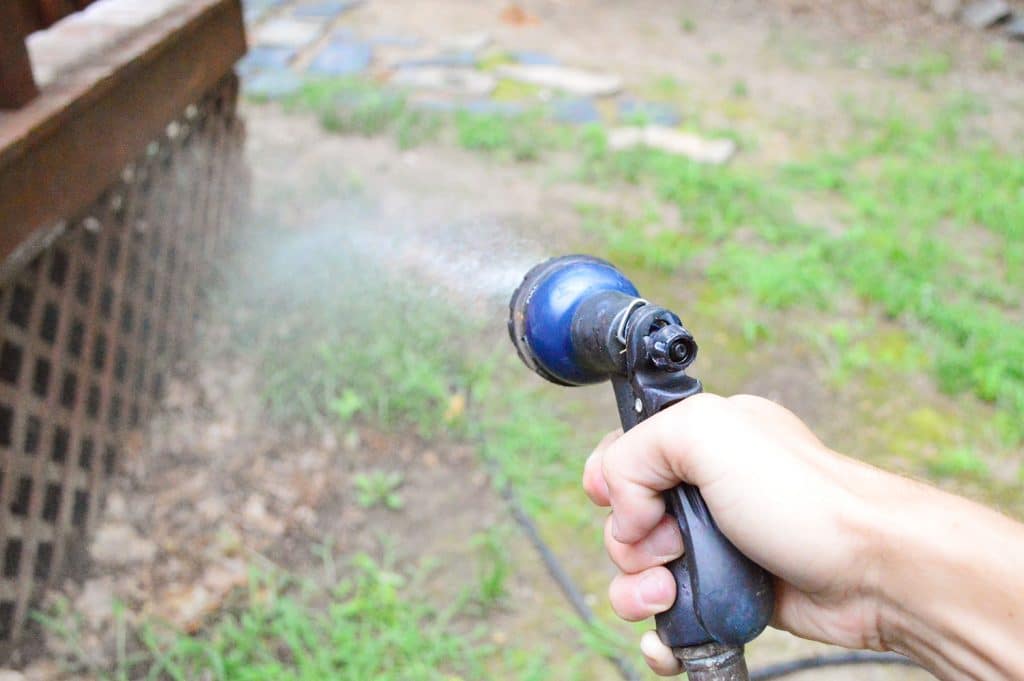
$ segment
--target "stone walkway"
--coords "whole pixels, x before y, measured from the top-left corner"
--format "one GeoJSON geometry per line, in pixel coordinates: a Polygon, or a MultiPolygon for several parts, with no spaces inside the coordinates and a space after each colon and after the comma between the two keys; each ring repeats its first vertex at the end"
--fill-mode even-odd
{"type": "MultiPolygon", "coordinates": [[[[680,128],[683,118],[672,105],[643,99],[625,91],[621,76],[562,63],[555,56],[513,44],[499,44],[487,31],[441,36],[367,31],[359,25],[359,12],[370,3],[357,0],[245,0],[251,51],[239,66],[248,96],[264,99],[284,99],[298,92],[307,80],[357,78],[405,91],[413,107],[444,113],[463,111],[478,115],[515,116],[539,111],[556,123],[572,125],[603,124],[614,126],[608,138],[614,148],[649,146],[706,163],[724,163],[734,155],[737,146],[729,139],[709,140],[680,128]]],[[[527,24],[538,20],[512,4],[496,19],[506,24],[527,24]]]]}

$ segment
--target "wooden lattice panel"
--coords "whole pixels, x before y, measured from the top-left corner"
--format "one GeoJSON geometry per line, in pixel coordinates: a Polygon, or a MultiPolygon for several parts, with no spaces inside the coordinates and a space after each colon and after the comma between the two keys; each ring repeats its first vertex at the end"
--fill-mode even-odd
{"type": "Polygon", "coordinates": [[[83,544],[101,506],[104,483],[114,473],[126,434],[142,426],[162,391],[167,371],[188,346],[201,292],[232,223],[236,222],[245,183],[240,161],[242,130],[234,115],[238,79],[231,75],[174,121],[90,208],[67,222],[64,232],[0,289],[0,647],[8,653],[25,622],[35,596],[61,573],[71,548],[83,544]]]}

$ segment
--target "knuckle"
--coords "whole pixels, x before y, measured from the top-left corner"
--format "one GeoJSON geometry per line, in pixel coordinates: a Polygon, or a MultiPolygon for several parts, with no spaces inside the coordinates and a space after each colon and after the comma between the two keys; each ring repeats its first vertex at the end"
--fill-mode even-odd
{"type": "Polygon", "coordinates": [[[743,409],[757,409],[762,408],[767,400],[761,397],[749,394],[737,394],[726,398],[730,404],[743,409]]]}

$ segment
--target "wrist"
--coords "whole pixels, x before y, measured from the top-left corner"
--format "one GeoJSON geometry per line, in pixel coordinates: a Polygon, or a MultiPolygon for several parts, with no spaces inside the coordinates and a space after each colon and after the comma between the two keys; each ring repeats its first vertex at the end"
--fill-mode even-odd
{"type": "Polygon", "coordinates": [[[903,627],[902,564],[906,555],[913,552],[906,545],[906,537],[917,521],[917,503],[912,506],[903,505],[913,482],[887,472],[849,460],[853,467],[845,472],[845,484],[854,500],[847,515],[849,531],[855,545],[851,553],[858,569],[851,570],[861,580],[850,588],[858,602],[858,610],[863,613],[862,647],[880,651],[900,650],[903,627]]]}
{"type": "Polygon", "coordinates": [[[868,568],[865,575],[865,591],[877,615],[874,648],[906,653],[908,641],[916,630],[914,608],[917,595],[912,593],[921,586],[913,581],[917,567],[935,560],[928,526],[927,505],[919,502],[916,483],[893,475],[880,486],[875,486],[868,501],[872,510],[865,515],[870,538],[868,554],[868,568]]]}
{"type": "Polygon", "coordinates": [[[865,586],[877,614],[877,648],[900,652],[929,668],[941,678],[1018,678],[1023,660],[1017,649],[1022,626],[1013,611],[1020,609],[1024,583],[1018,567],[1024,559],[1024,529],[1006,517],[968,501],[905,478],[883,473],[887,480],[874,486],[868,523],[873,539],[865,586]]]}

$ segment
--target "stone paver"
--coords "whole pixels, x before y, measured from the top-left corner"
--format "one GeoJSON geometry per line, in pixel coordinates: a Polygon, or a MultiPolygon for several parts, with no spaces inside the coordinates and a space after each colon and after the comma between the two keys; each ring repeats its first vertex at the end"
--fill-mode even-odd
{"type": "Polygon", "coordinates": [[[738,149],[734,141],[727,139],[709,139],[675,129],[660,126],[618,128],[611,130],[608,135],[608,144],[610,149],[619,151],[642,147],[647,147],[660,150],[670,154],[682,156],[699,163],[721,164],[731,159],[738,149]]]}
{"type": "Polygon", "coordinates": [[[1024,15],[1017,16],[1008,23],[1006,27],[1006,35],[1010,38],[1015,40],[1024,41],[1024,15]]]}
{"type": "Polygon", "coordinates": [[[669,105],[662,103],[645,101],[626,96],[617,103],[618,118],[622,122],[637,122],[671,127],[678,125],[681,121],[681,115],[669,105]]]}
{"type": "Polygon", "coordinates": [[[265,17],[272,11],[284,3],[285,0],[243,0],[245,22],[251,26],[265,17]]]}
{"type": "Polygon", "coordinates": [[[369,68],[373,59],[373,50],[368,44],[350,39],[340,38],[335,38],[317,55],[309,66],[308,71],[319,75],[348,76],[361,73],[369,68]]]}
{"type": "Polygon", "coordinates": [[[607,96],[616,94],[623,88],[622,78],[612,74],[598,73],[581,69],[554,65],[533,65],[513,64],[500,66],[495,70],[498,76],[525,83],[553,89],[580,96],[607,96]]]}
{"type": "Polygon", "coordinates": [[[349,11],[363,4],[360,0],[324,0],[319,2],[304,3],[296,6],[292,13],[293,17],[301,19],[333,19],[344,13],[349,11]]]}
{"type": "Polygon", "coordinates": [[[961,15],[962,21],[967,25],[976,29],[984,29],[1010,16],[1011,8],[1005,0],[976,0],[963,9],[961,15]]]}
{"type": "Polygon", "coordinates": [[[243,80],[243,90],[247,95],[259,98],[274,99],[280,99],[296,92],[303,86],[303,78],[290,69],[271,69],[255,73],[243,80]]]}
{"type": "Polygon", "coordinates": [[[602,120],[601,114],[593,100],[586,98],[574,98],[570,99],[557,100],[551,104],[551,117],[558,122],[572,124],[583,124],[596,123],[602,120]]]}
{"type": "Polygon", "coordinates": [[[391,82],[395,85],[417,89],[445,92],[455,95],[476,96],[486,96],[493,92],[497,84],[496,79],[489,74],[466,68],[423,67],[399,69],[392,77],[391,82]]]}
{"type": "Polygon", "coordinates": [[[549,54],[533,51],[519,51],[510,53],[511,58],[518,63],[524,65],[531,65],[536,66],[540,65],[555,66],[560,64],[559,60],[549,54]]]}
{"type": "Polygon", "coordinates": [[[297,52],[294,48],[260,45],[251,48],[247,54],[239,63],[237,69],[240,74],[244,76],[259,70],[272,69],[281,69],[287,67],[296,56],[297,52]]]}
{"type": "Polygon", "coordinates": [[[301,48],[310,44],[323,34],[325,27],[324,23],[286,18],[277,18],[269,21],[257,29],[255,33],[255,44],[285,47],[301,48]]]}

